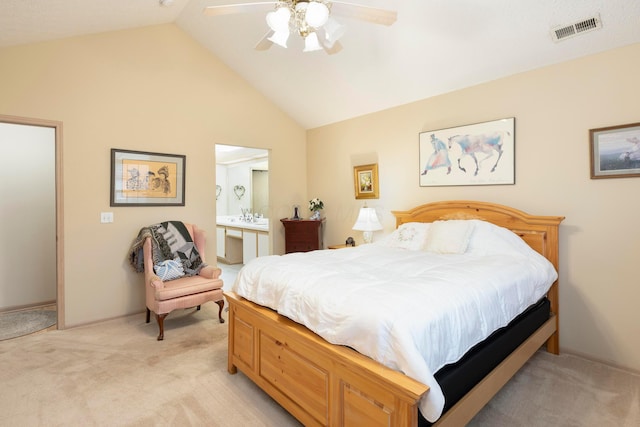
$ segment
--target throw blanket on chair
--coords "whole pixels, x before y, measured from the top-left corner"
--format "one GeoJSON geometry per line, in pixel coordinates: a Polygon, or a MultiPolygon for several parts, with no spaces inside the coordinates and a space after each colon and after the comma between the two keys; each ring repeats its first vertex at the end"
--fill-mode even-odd
{"type": "Polygon", "coordinates": [[[163,281],[177,278],[183,275],[191,276],[196,275],[205,265],[185,225],[179,221],[167,221],[142,228],[131,246],[129,254],[129,262],[136,272],[144,272],[144,266],[143,245],[146,238],[151,238],[154,269],[163,281]],[[173,262],[180,263],[183,271],[176,274],[176,269],[170,269],[173,262]],[[166,274],[159,274],[159,270],[168,270],[174,270],[166,274]]]}

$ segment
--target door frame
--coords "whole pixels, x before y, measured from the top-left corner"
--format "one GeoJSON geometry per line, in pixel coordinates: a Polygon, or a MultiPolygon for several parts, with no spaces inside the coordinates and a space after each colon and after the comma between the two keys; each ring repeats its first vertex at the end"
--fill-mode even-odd
{"type": "Polygon", "coordinates": [[[55,193],[56,237],[56,297],[57,329],[65,329],[64,302],[64,257],[63,196],[62,141],[62,130],[63,124],[59,121],[4,115],[0,114],[0,122],[12,124],[35,126],[53,128],[55,132],[55,193]]]}

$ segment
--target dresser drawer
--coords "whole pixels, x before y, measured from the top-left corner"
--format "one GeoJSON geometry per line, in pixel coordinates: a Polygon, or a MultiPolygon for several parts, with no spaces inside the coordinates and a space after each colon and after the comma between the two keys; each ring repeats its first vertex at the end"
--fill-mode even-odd
{"type": "Polygon", "coordinates": [[[323,249],[323,237],[324,219],[320,220],[298,220],[280,219],[285,229],[285,253],[298,252],[305,252],[313,250],[323,249]]]}
{"type": "Polygon", "coordinates": [[[295,242],[304,242],[317,240],[318,236],[318,230],[306,230],[303,232],[288,232],[287,230],[286,236],[288,241],[295,242]]]}
{"type": "Polygon", "coordinates": [[[318,245],[312,244],[308,242],[294,242],[292,243],[286,242],[286,251],[287,253],[294,252],[305,252],[320,249],[318,245]]]}

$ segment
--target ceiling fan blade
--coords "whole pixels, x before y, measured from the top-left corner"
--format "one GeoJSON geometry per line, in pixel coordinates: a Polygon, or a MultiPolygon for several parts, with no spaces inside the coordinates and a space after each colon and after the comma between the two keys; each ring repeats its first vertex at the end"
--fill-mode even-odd
{"type": "Polygon", "coordinates": [[[215,6],[209,6],[204,8],[203,13],[209,16],[214,16],[232,14],[257,12],[273,10],[278,1],[267,1],[263,2],[259,2],[235,4],[231,4],[215,6]]]}
{"type": "Polygon", "coordinates": [[[338,1],[332,1],[331,14],[345,17],[358,19],[377,24],[389,26],[393,24],[397,19],[397,12],[395,11],[388,10],[338,1]]]}
{"type": "Polygon", "coordinates": [[[273,44],[273,42],[268,38],[271,37],[274,33],[274,31],[270,30],[263,37],[256,45],[254,48],[255,50],[262,51],[268,50],[273,44]]]}

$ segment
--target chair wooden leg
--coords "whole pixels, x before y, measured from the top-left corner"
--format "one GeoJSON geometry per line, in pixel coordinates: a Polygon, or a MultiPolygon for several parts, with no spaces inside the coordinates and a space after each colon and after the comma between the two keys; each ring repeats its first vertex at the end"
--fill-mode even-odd
{"type": "Polygon", "coordinates": [[[150,321],[150,310],[148,307],[146,310],[146,323],[149,323],[150,321]]]}
{"type": "Polygon", "coordinates": [[[220,323],[224,323],[225,321],[222,316],[222,312],[224,307],[224,300],[216,301],[216,302],[219,306],[219,319],[220,323]]]}
{"type": "Polygon", "coordinates": [[[157,338],[158,341],[163,340],[164,336],[164,320],[168,313],[164,314],[159,314],[161,315],[156,314],[156,317],[159,328],[159,334],[157,338]]]}

